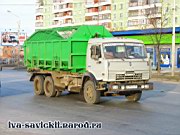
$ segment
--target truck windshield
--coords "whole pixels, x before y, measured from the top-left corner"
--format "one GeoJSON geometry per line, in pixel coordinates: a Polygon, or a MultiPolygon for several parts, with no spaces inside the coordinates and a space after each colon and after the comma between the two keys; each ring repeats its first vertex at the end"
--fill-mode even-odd
{"type": "Polygon", "coordinates": [[[139,43],[140,44],[136,43],[105,43],[103,49],[104,47],[104,55],[106,59],[125,59],[123,58],[132,59],[140,59],[148,57],[146,55],[146,54],[145,50],[144,45],[139,43]]]}

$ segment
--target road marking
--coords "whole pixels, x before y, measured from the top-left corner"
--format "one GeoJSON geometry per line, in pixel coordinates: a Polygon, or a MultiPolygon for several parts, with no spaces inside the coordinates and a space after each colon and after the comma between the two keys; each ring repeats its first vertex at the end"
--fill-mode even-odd
{"type": "Polygon", "coordinates": [[[15,82],[28,81],[28,79],[18,79],[14,80],[6,81],[1,81],[2,84],[11,83],[15,82]]]}
{"type": "Polygon", "coordinates": [[[173,91],[166,91],[168,92],[161,90],[156,90],[157,92],[161,92],[173,94],[180,94],[180,90],[179,92],[173,91]]]}
{"type": "Polygon", "coordinates": [[[180,94],[180,92],[177,92],[171,91],[167,93],[174,94],[180,94]]]}

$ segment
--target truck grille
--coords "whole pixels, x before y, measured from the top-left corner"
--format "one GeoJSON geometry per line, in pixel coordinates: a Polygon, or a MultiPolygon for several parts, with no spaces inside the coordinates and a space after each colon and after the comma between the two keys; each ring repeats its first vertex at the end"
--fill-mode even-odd
{"type": "Polygon", "coordinates": [[[116,74],[116,80],[133,80],[142,79],[142,73],[137,73],[129,75],[123,74],[116,74]]]}

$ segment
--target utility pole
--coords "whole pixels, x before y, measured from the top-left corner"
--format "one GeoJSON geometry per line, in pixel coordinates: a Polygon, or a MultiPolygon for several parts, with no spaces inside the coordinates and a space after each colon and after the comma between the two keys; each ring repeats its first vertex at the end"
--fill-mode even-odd
{"type": "Polygon", "coordinates": [[[176,10],[175,12],[176,5],[176,1],[174,0],[173,9],[173,24],[172,37],[172,45],[171,56],[172,60],[171,58],[172,68],[172,74],[170,75],[174,76],[175,74],[175,24],[176,26],[175,22],[176,24],[175,19],[175,14],[176,10]]]}
{"type": "Polygon", "coordinates": [[[99,22],[99,16],[100,4],[100,0],[98,0],[98,25],[100,25],[99,22]]]}
{"type": "MultiPolygon", "coordinates": [[[[20,29],[21,23],[20,17],[9,10],[7,10],[7,12],[18,18],[17,25],[18,39],[17,45],[18,47],[18,56],[17,63],[18,69],[20,66],[20,42],[19,44],[20,31],[21,27],[20,29]]],[[[15,53],[15,52],[14,51],[14,53],[15,53]]]]}

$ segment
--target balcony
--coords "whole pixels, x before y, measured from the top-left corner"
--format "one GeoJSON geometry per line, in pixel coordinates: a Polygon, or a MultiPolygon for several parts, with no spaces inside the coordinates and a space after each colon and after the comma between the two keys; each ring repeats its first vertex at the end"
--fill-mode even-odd
{"type": "Polygon", "coordinates": [[[98,20],[98,15],[94,16],[89,16],[85,17],[85,21],[94,21],[98,20]]]}
{"type": "Polygon", "coordinates": [[[36,28],[42,28],[44,24],[42,23],[44,22],[36,22],[35,25],[36,28]]]}
{"type": "Polygon", "coordinates": [[[44,10],[42,9],[44,8],[40,8],[36,9],[36,16],[41,15],[43,15],[44,10]]]}
{"type": "Polygon", "coordinates": [[[162,7],[162,3],[154,3],[152,4],[138,4],[131,6],[130,5],[128,9],[129,11],[132,10],[141,10],[155,7],[162,7]]]}
{"type": "Polygon", "coordinates": [[[72,11],[68,11],[70,12],[66,12],[58,13],[54,14],[54,20],[66,19],[70,18],[68,19],[72,19],[74,17],[72,15],[72,11]]]}
{"type": "Polygon", "coordinates": [[[111,21],[111,14],[101,14],[103,15],[99,15],[99,20],[106,21],[111,21]]]}
{"type": "Polygon", "coordinates": [[[73,9],[73,5],[71,4],[67,4],[63,5],[55,5],[53,11],[53,13],[57,13],[62,12],[72,11],[73,9]]]}
{"type": "Polygon", "coordinates": [[[98,14],[108,14],[109,13],[110,15],[111,11],[112,10],[103,10],[98,12],[100,13],[98,14]]]}
{"type": "Polygon", "coordinates": [[[111,6],[110,5],[106,5],[104,6],[100,6],[99,9],[99,14],[104,14],[111,13],[111,6]]]}
{"type": "Polygon", "coordinates": [[[74,26],[76,24],[70,23],[55,23],[57,24],[53,24],[52,27],[63,27],[70,26],[74,26]]]}
{"type": "Polygon", "coordinates": [[[85,7],[87,8],[98,7],[99,5],[98,0],[92,0],[91,2],[87,2],[86,0],[86,4],[85,7]]]}
{"type": "Polygon", "coordinates": [[[91,16],[98,15],[98,7],[94,7],[86,9],[85,17],[86,16],[91,16]]]}
{"type": "Polygon", "coordinates": [[[161,3],[161,0],[152,0],[154,1],[150,0],[141,1],[137,0],[136,1],[134,0],[130,0],[129,5],[129,7],[141,6],[150,5],[158,3],[161,3]]]}
{"type": "Polygon", "coordinates": [[[36,20],[34,21],[39,22],[43,22],[43,16],[41,15],[37,16],[36,15],[36,20]]]}
{"type": "Polygon", "coordinates": [[[44,21],[41,19],[37,20],[35,20],[36,23],[40,23],[44,21]]]}
{"type": "Polygon", "coordinates": [[[44,3],[40,0],[36,0],[36,8],[43,8],[44,7],[44,3]]]}
{"type": "Polygon", "coordinates": [[[86,8],[97,7],[107,5],[111,5],[111,0],[93,0],[95,1],[87,2],[86,3],[86,8]]]}
{"type": "Polygon", "coordinates": [[[90,13],[85,13],[85,16],[93,16],[98,15],[98,12],[88,12],[90,13]]]}
{"type": "Polygon", "coordinates": [[[100,1],[98,5],[101,6],[107,5],[111,5],[111,3],[112,5],[111,0],[98,0],[100,1]]]}
{"type": "Polygon", "coordinates": [[[157,18],[161,17],[161,8],[157,7],[152,7],[154,8],[143,9],[145,10],[139,10],[129,11],[128,14],[128,20],[142,19],[147,18],[157,18]]]}
{"type": "Polygon", "coordinates": [[[54,17],[53,20],[62,20],[69,19],[73,19],[73,16],[62,16],[60,17],[54,17]]]}
{"type": "Polygon", "coordinates": [[[87,21],[86,20],[85,25],[98,25],[100,23],[96,20],[89,20],[91,21],[87,21]]]}
{"type": "Polygon", "coordinates": [[[56,5],[56,4],[61,5],[62,4],[73,3],[73,0],[53,0],[53,4],[56,5]]]}

